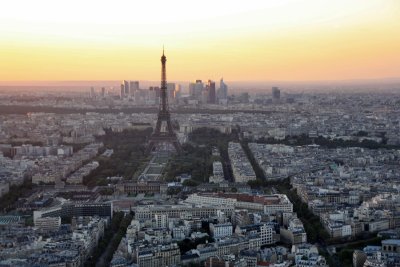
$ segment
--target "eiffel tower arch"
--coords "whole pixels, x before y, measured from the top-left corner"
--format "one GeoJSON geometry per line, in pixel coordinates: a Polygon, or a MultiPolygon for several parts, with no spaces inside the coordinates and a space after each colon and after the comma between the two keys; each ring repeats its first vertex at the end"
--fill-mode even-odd
{"type": "Polygon", "coordinates": [[[174,131],[171,123],[171,119],[169,110],[167,92],[166,69],[166,58],[163,48],[163,53],[161,58],[162,66],[162,72],[160,94],[160,101],[157,121],[156,126],[154,131],[149,139],[147,150],[148,154],[156,150],[164,147],[170,145],[172,145],[177,153],[181,153],[181,146],[174,131]]]}

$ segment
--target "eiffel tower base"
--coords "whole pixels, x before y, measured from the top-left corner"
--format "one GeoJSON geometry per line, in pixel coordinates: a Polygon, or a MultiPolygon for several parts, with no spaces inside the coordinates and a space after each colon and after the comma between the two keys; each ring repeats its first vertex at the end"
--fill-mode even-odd
{"type": "Polygon", "coordinates": [[[155,151],[156,151],[157,147],[159,147],[163,145],[168,144],[172,145],[174,148],[176,153],[180,154],[182,152],[182,148],[175,135],[171,136],[154,136],[150,137],[147,148],[146,153],[149,154],[155,151]]]}

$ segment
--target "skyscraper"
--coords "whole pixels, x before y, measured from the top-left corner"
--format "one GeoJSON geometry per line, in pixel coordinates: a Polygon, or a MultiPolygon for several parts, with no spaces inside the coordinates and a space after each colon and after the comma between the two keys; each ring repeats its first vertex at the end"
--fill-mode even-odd
{"type": "Polygon", "coordinates": [[[203,103],[208,103],[209,101],[209,96],[208,85],[206,85],[206,87],[202,92],[201,99],[198,99],[203,103]]]}
{"type": "Polygon", "coordinates": [[[148,103],[151,104],[155,104],[157,103],[156,98],[156,93],[153,87],[151,87],[153,86],[149,87],[148,94],[148,103]]]}
{"type": "Polygon", "coordinates": [[[280,91],[278,87],[272,87],[272,99],[273,103],[276,103],[280,101],[280,91]]]}
{"type": "Polygon", "coordinates": [[[220,83],[220,85],[217,93],[218,103],[221,104],[227,104],[228,90],[228,86],[224,83],[223,78],[221,78],[220,83]]]}
{"type": "Polygon", "coordinates": [[[190,83],[189,86],[189,92],[190,96],[198,100],[201,100],[203,93],[204,88],[204,84],[203,84],[202,80],[196,80],[194,83],[190,83]]]}
{"type": "Polygon", "coordinates": [[[125,87],[123,83],[121,83],[120,88],[120,98],[123,99],[125,95],[125,87]]]}
{"type": "Polygon", "coordinates": [[[208,87],[208,102],[211,104],[215,104],[216,102],[216,93],[215,82],[210,80],[208,80],[207,89],[208,87]]]}
{"type": "Polygon", "coordinates": [[[179,99],[181,97],[182,91],[182,86],[180,84],[176,84],[175,87],[175,99],[179,99]]]}
{"type": "Polygon", "coordinates": [[[195,83],[189,83],[189,89],[188,87],[189,92],[189,96],[192,97],[194,97],[194,91],[195,83]]]}
{"type": "Polygon", "coordinates": [[[167,95],[169,100],[173,102],[173,101],[175,97],[175,83],[167,83],[167,95]]]}
{"type": "Polygon", "coordinates": [[[135,91],[134,91],[133,95],[134,101],[136,104],[142,104],[143,100],[142,102],[142,93],[140,89],[139,89],[135,91]]]}
{"type": "Polygon", "coordinates": [[[139,90],[139,81],[130,81],[130,96],[134,96],[135,92],[139,90]]]}
{"type": "Polygon", "coordinates": [[[101,90],[101,97],[103,97],[104,99],[105,95],[105,87],[102,87],[101,90]]]}
{"type": "Polygon", "coordinates": [[[125,96],[129,96],[130,95],[130,91],[129,82],[125,80],[122,81],[122,82],[124,86],[124,94],[125,96]]]}
{"type": "Polygon", "coordinates": [[[149,102],[153,104],[159,104],[160,102],[160,88],[156,86],[157,87],[150,86],[148,92],[149,102]]]}

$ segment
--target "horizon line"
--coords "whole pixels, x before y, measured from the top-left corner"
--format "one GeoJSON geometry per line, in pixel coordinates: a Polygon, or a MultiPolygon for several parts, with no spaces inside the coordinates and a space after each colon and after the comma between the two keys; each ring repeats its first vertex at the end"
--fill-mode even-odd
{"type": "MultiPolygon", "coordinates": [[[[224,78],[224,81],[235,83],[242,82],[258,83],[267,82],[277,82],[292,83],[297,82],[295,83],[314,82],[337,82],[360,81],[368,81],[391,80],[400,80],[400,76],[396,77],[388,77],[366,78],[362,78],[340,79],[333,79],[299,80],[271,80],[273,79],[265,80],[256,80],[258,79],[250,80],[231,80],[224,78]]],[[[159,80],[139,79],[105,79],[101,80],[95,79],[89,79],[85,80],[77,79],[72,79],[70,80],[6,80],[0,81],[0,85],[7,85],[7,83],[27,83],[31,82],[36,83],[42,83],[47,82],[51,83],[58,82],[63,82],[67,83],[76,82],[116,82],[125,80],[130,81],[155,82],[159,82],[159,80]]],[[[197,80],[196,78],[191,80],[187,79],[172,79],[168,81],[174,82],[172,81],[179,82],[189,82],[197,80]]],[[[200,79],[203,81],[206,81],[210,79],[200,79]]]]}

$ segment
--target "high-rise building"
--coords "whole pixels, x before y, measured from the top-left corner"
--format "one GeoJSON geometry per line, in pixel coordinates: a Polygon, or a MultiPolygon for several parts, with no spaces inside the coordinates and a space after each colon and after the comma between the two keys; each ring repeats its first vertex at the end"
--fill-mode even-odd
{"type": "Polygon", "coordinates": [[[161,92],[160,87],[156,86],[154,87],[153,88],[153,89],[156,95],[157,101],[157,103],[161,102],[159,100],[161,99],[159,99],[161,96],[161,92]]]}
{"type": "Polygon", "coordinates": [[[196,99],[201,100],[201,99],[203,95],[204,85],[202,81],[203,80],[196,80],[194,83],[190,83],[189,86],[189,92],[190,96],[196,99]]]}
{"type": "Polygon", "coordinates": [[[272,87],[272,101],[275,103],[280,101],[280,91],[278,87],[272,87]]]}
{"type": "Polygon", "coordinates": [[[208,87],[206,84],[206,87],[202,92],[201,98],[199,99],[197,100],[199,100],[203,103],[208,103],[209,101],[209,94],[208,87]]]}
{"type": "Polygon", "coordinates": [[[122,82],[124,86],[124,91],[125,89],[124,94],[125,96],[129,96],[130,95],[130,91],[129,82],[125,80],[122,81],[122,82]]]}
{"type": "Polygon", "coordinates": [[[139,81],[130,81],[130,96],[134,96],[135,92],[139,90],[139,81]]]}
{"type": "Polygon", "coordinates": [[[123,83],[121,83],[120,88],[120,98],[123,99],[125,95],[125,87],[123,83]]]}
{"type": "Polygon", "coordinates": [[[106,92],[105,87],[102,87],[101,90],[101,97],[103,97],[104,99],[106,92]]]}
{"type": "Polygon", "coordinates": [[[132,90],[134,91],[139,90],[139,81],[130,81],[130,88],[131,92],[132,90]]]}
{"type": "Polygon", "coordinates": [[[137,90],[133,93],[134,102],[137,104],[143,104],[143,95],[147,95],[141,92],[143,91],[139,89],[137,90]]]}
{"type": "Polygon", "coordinates": [[[195,83],[189,83],[189,96],[194,97],[195,83]]]}
{"type": "Polygon", "coordinates": [[[148,99],[149,104],[157,104],[157,99],[158,99],[156,95],[156,93],[154,89],[155,88],[151,86],[150,88],[149,86],[148,99]]]}
{"type": "Polygon", "coordinates": [[[207,88],[208,90],[208,102],[212,104],[215,104],[216,102],[216,93],[215,82],[210,80],[208,80],[207,88]]]}
{"type": "Polygon", "coordinates": [[[228,87],[224,82],[222,77],[220,81],[220,86],[218,90],[218,99],[221,100],[226,100],[228,95],[228,87]]]}
{"type": "Polygon", "coordinates": [[[175,83],[167,83],[167,95],[169,100],[173,102],[173,100],[175,97],[175,83]]]}
{"type": "Polygon", "coordinates": [[[182,90],[182,86],[180,84],[176,84],[175,87],[175,99],[177,99],[181,98],[182,90]]]}

